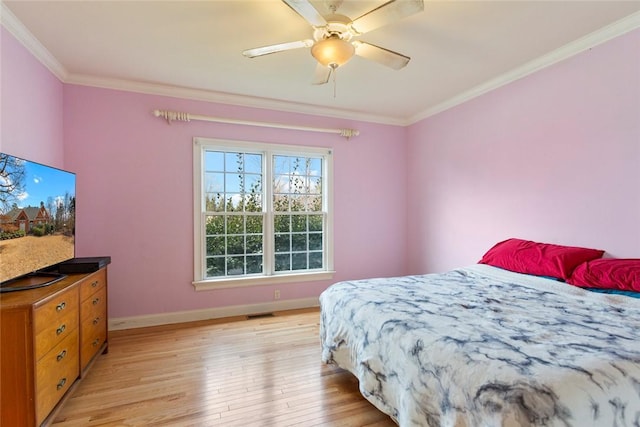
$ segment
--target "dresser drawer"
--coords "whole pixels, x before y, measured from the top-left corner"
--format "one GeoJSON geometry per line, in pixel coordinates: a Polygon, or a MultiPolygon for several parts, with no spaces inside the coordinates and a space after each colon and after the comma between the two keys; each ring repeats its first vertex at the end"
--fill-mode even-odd
{"type": "Polygon", "coordinates": [[[72,286],[69,290],[56,295],[45,303],[36,307],[34,311],[34,331],[37,336],[46,329],[49,329],[55,324],[59,326],[62,318],[66,318],[69,312],[77,315],[78,305],[78,292],[76,287],[72,286]]]}
{"type": "Polygon", "coordinates": [[[107,321],[105,316],[101,316],[84,322],[82,326],[82,340],[80,354],[81,370],[85,369],[87,365],[100,349],[103,344],[106,340],[107,334],[107,321]]]}
{"type": "Polygon", "coordinates": [[[106,298],[107,294],[106,287],[102,287],[87,299],[82,301],[80,311],[81,323],[88,321],[93,321],[97,317],[104,317],[106,313],[106,298]]]}
{"type": "Polygon", "coordinates": [[[106,286],[102,286],[86,299],[81,302],[80,310],[81,318],[81,337],[80,362],[81,372],[85,369],[87,365],[96,354],[106,340],[107,336],[107,308],[106,301],[107,291],[106,286]]]}
{"type": "Polygon", "coordinates": [[[76,328],[39,360],[36,365],[36,416],[38,425],[44,420],[51,410],[58,402],[69,388],[79,376],[79,340],[78,329],[76,328]]]}
{"type": "Polygon", "coordinates": [[[102,289],[106,289],[106,270],[102,269],[92,274],[85,279],[80,283],[80,301],[83,302],[84,301],[97,291],[102,289]]]}
{"type": "MultiPolygon", "coordinates": [[[[55,346],[75,331],[77,337],[78,321],[77,293],[75,288],[73,294],[75,298],[69,295],[64,300],[66,304],[65,308],[54,315],[50,315],[50,310],[42,312],[49,316],[43,316],[50,320],[48,324],[41,327],[35,338],[35,360],[38,361],[55,346]]],[[[37,325],[40,314],[40,311],[36,310],[35,317],[35,322],[37,325]]],[[[51,305],[55,308],[56,305],[51,305]]]]}

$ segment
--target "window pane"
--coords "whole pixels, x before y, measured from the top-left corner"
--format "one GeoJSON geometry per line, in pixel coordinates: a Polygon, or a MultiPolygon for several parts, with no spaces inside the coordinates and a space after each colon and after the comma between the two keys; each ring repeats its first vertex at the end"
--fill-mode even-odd
{"type": "Polygon", "coordinates": [[[309,236],[309,250],[321,250],[323,249],[322,240],[322,233],[310,233],[309,236]]]}
{"type": "Polygon", "coordinates": [[[293,215],[291,216],[292,222],[292,231],[297,232],[307,231],[307,226],[306,222],[307,216],[305,215],[293,215]]]}
{"type": "Polygon", "coordinates": [[[227,224],[227,228],[226,230],[227,234],[242,234],[244,230],[243,222],[244,220],[244,216],[238,215],[230,215],[226,217],[227,224]]]}
{"type": "Polygon", "coordinates": [[[244,171],[248,173],[253,173],[262,174],[262,154],[245,154],[244,159],[244,171]]]}
{"type": "Polygon", "coordinates": [[[307,196],[301,195],[291,195],[289,196],[290,204],[290,211],[295,212],[303,212],[307,211],[306,204],[306,202],[307,196]]]}
{"type": "Polygon", "coordinates": [[[318,158],[310,158],[308,163],[308,167],[309,175],[316,176],[322,176],[322,159],[318,158]]]}
{"type": "Polygon", "coordinates": [[[241,212],[242,210],[241,196],[238,194],[234,194],[226,193],[224,201],[224,210],[227,212],[241,212]]]}
{"type": "Polygon", "coordinates": [[[227,267],[227,275],[240,275],[244,274],[244,256],[236,256],[232,257],[226,257],[227,267]]]}
{"type": "Polygon", "coordinates": [[[217,173],[209,172],[205,174],[204,191],[210,193],[224,192],[224,173],[217,173]]]}
{"type": "Polygon", "coordinates": [[[249,193],[253,192],[256,193],[261,193],[262,189],[261,179],[261,175],[253,174],[245,174],[245,191],[249,193]]]}
{"type": "Polygon", "coordinates": [[[301,270],[306,269],[308,268],[307,261],[307,255],[306,253],[298,254],[300,253],[295,253],[293,254],[292,255],[292,270],[301,270]]]}
{"type": "Polygon", "coordinates": [[[309,231],[322,231],[323,227],[323,216],[321,215],[310,215],[308,216],[309,222],[309,231]]]}
{"type": "Polygon", "coordinates": [[[245,196],[245,212],[263,212],[262,202],[262,198],[261,194],[257,193],[250,193],[245,196]]]}
{"type": "Polygon", "coordinates": [[[246,236],[246,254],[262,254],[262,235],[255,236],[246,236]]]}
{"type": "Polygon", "coordinates": [[[227,254],[244,254],[244,236],[228,236],[227,239],[227,254]]]}
{"type": "Polygon", "coordinates": [[[309,255],[309,268],[312,269],[318,269],[323,267],[323,256],[322,252],[311,252],[309,255]]]}
{"type": "Polygon", "coordinates": [[[292,218],[288,215],[278,215],[274,216],[274,226],[275,232],[290,232],[290,218],[292,218]]]}
{"type": "Polygon", "coordinates": [[[304,177],[296,176],[292,176],[291,181],[291,192],[295,194],[303,194],[307,192],[306,190],[307,186],[306,184],[306,180],[304,177]]]}
{"type": "Polygon", "coordinates": [[[291,250],[290,247],[290,241],[291,236],[288,234],[276,234],[275,237],[275,252],[288,252],[291,250]]]}
{"type": "Polygon", "coordinates": [[[226,152],[225,155],[225,170],[229,172],[232,171],[237,171],[239,172],[243,170],[243,157],[244,157],[243,153],[235,152],[226,152]]]}
{"type": "Polygon", "coordinates": [[[241,193],[241,183],[242,179],[240,178],[244,175],[240,175],[237,173],[225,173],[224,176],[225,177],[224,188],[226,193],[241,193]]]}
{"type": "Polygon", "coordinates": [[[206,255],[208,256],[221,255],[225,255],[225,241],[224,236],[213,236],[206,238],[206,255]]]}
{"type": "Polygon", "coordinates": [[[273,156],[274,174],[274,175],[283,174],[288,174],[289,172],[289,167],[290,163],[289,158],[288,156],[283,156],[275,155],[277,156],[273,156]]]}
{"type": "Polygon", "coordinates": [[[205,167],[205,171],[224,171],[224,153],[217,151],[205,151],[205,159],[204,163],[205,167]]]}
{"type": "Polygon", "coordinates": [[[225,270],[225,265],[223,257],[207,258],[206,276],[211,277],[224,276],[225,270]]]}
{"type": "Polygon", "coordinates": [[[320,177],[313,177],[311,178],[310,179],[310,184],[309,193],[314,194],[321,194],[322,192],[322,178],[320,177]]]}
{"type": "Polygon", "coordinates": [[[318,212],[322,211],[322,196],[318,195],[315,196],[311,195],[307,197],[307,210],[313,212],[318,212]]]}
{"type": "Polygon", "coordinates": [[[206,234],[209,235],[220,234],[224,234],[224,216],[206,216],[206,234]]]}
{"type": "Polygon", "coordinates": [[[261,234],[262,232],[262,227],[263,217],[261,216],[256,216],[252,215],[246,217],[246,233],[254,233],[261,234]]]}
{"type": "Polygon", "coordinates": [[[263,272],[263,256],[246,256],[246,274],[258,274],[263,272]]]}
{"type": "Polygon", "coordinates": [[[306,251],[307,249],[307,235],[305,234],[293,234],[292,237],[292,250],[295,251],[306,251]]]}
{"type": "Polygon", "coordinates": [[[275,257],[275,270],[278,271],[286,271],[291,270],[290,258],[290,254],[288,253],[286,254],[276,254],[275,257]]]}
{"type": "Polygon", "coordinates": [[[290,177],[289,175],[275,175],[274,179],[273,188],[273,193],[277,195],[278,194],[287,194],[291,192],[290,177]]]}
{"type": "Polygon", "coordinates": [[[274,210],[277,212],[285,212],[289,211],[289,196],[285,195],[275,195],[274,198],[273,202],[274,210]]]}
{"type": "Polygon", "coordinates": [[[212,212],[223,212],[225,209],[225,205],[223,196],[219,193],[205,193],[205,210],[212,212]]]}

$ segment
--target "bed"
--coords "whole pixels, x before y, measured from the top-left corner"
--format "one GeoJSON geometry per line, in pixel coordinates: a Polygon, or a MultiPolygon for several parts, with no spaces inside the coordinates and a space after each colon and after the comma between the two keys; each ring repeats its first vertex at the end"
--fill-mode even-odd
{"type": "Polygon", "coordinates": [[[595,293],[547,278],[513,272],[485,264],[477,264],[444,273],[340,282],[329,287],[320,296],[321,315],[320,330],[323,362],[335,364],[357,376],[362,395],[401,426],[455,427],[590,426],[640,426],[640,300],[624,296],[595,293]]]}

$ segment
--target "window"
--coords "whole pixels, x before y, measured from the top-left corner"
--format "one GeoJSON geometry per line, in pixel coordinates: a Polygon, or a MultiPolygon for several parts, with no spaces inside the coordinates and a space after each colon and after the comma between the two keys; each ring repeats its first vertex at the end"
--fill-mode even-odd
{"type": "Polygon", "coordinates": [[[330,149],[196,138],[194,145],[194,285],[199,289],[274,283],[289,281],[319,280],[332,277],[332,218],[330,206],[331,176],[331,154],[330,149]]]}

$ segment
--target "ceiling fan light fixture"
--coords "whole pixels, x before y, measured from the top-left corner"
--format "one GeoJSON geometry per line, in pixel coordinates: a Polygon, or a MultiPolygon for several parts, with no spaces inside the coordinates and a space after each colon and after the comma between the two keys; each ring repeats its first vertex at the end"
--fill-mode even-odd
{"type": "Polygon", "coordinates": [[[339,66],[343,65],[351,59],[355,53],[355,47],[349,42],[342,39],[337,35],[332,35],[324,39],[316,42],[311,48],[311,54],[319,63],[326,67],[336,68],[339,66]]]}

